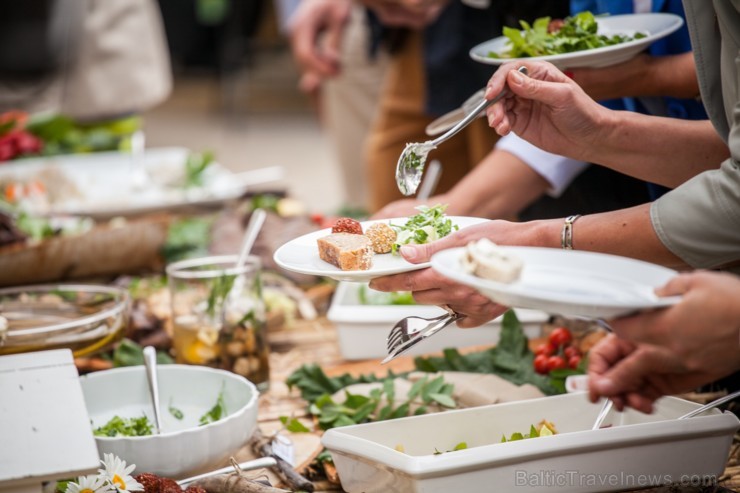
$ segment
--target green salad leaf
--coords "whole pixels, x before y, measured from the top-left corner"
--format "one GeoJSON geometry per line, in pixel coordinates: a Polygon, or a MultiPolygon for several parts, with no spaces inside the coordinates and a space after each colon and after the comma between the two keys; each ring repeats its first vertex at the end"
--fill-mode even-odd
{"type": "Polygon", "coordinates": [[[207,168],[213,163],[214,159],[213,153],[209,151],[206,151],[201,153],[195,152],[191,152],[186,159],[185,168],[185,180],[184,185],[186,188],[195,187],[203,186],[203,175],[207,168]]]}
{"type": "Polygon", "coordinates": [[[457,231],[459,227],[453,224],[451,219],[445,216],[445,211],[448,205],[438,204],[432,207],[422,205],[415,208],[421,212],[411,217],[410,217],[404,225],[389,225],[397,232],[397,237],[396,241],[392,246],[392,253],[396,255],[401,245],[410,244],[422,244],[434,241],[448,235],[453,231],[457,231]]]}
{"type": "Polygon", "coordinates": [[[507,44],[510,50],[504,52],[489,52],[488,56],[492,58],[523,58],[563,54],[614,45],[643,38],[647,35],[639,32],[633,35],[623,34],[614,34],[610,35],[598,34],[598,25],[595,15],[589,11],[584,11],[573,16],[567,17],[559,29],[549,33],[551,17],[538,18],[531,25],[525,21],[520,21],[521,29],[509,27],[503,27],[503,35],[508,38],[507,44]]]}
{"type": "Polygon", "coordinates": [[[218,395],[217,400],[213,407],[203,415],[199,418],[199,425],[201,426],[218,421],[219,420],[226,416],[227,413],[224,398],[224,389],[222,385],[222,388],[218,395]]]}
{"type": "Polygon", "coordinates": [[[194,217],[174,221],[169,225],[166,240],[160,252],[166,263],[170,263],[179,260],[207,255],[211,236],[210,233],[213,220],[209,218],[204,218],[194,217]]]}
{"type": "Polygon", "coordinates": [[[367,285],[361,284],[358,289],[358,301],[363,305],[415,305],[416,303],[411,292],[406,291],[396,292],[382,292],[369,289],[367,285]]]}
{"type": "Polygon", "coordinates": [[[136,418],[122,418],[118,416],[114,416],[104,425],[93,430],[95,436],[111,437],[124,436],[144,436],[151,435],[153,426],[146,415],[136,418]]]}
{"type": "MultiPolygon", "coordinates": [[[[144,365],[143,348],[137,343],[125,337],[118,345],[113,352],[112,359],[114,367],[120,367],[144,365]]],[[[157,351],[156,358],[158,364],[171,364],[175,362],[165,351],[157,351]]]]}

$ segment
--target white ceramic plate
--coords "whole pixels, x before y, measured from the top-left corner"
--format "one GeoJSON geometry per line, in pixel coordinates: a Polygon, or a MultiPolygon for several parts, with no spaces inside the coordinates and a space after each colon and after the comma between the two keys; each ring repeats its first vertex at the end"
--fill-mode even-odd
{"type": "Polygon", "coordinates": [[[594,67],[603,67],[624,62],[632,58],[645,49],[654,42],[673,33],[683,25],[683,19],[678,15],[666,13],[645,13],[620,15],[598,18],[599,34],[623,34],[634,35],[637,31],[647,34],[645,38],[605,47],[564,54],[525,58],[492,58],[488,56],[490,52],[505,53],[509,49],[507,44],[508,38],[501,36],[482,43],[472,48],[469,53],[472,58],[479,62],[492,65],[499,65],[509,61],[523,60],[538,61],[548,61],[561,68],[594,67]]]}
{"type": "Polygon", "coordinates": [[[663,307],[676,303],[681,297],[656,297],[654,289],[663,285],[670,279],[677,275],[676,271],[649,263],[624,257],[591,252],[532,247],[502,247],[525,262],[522,274],[518,280],[509,284],[486,280],[463,271],[460,261],[465,249],[459,248],[446,250],[433,255],[431,263],[433,268],[445,276],[474,288],[498,303],[512,307],[536,309],[558,315],[604,318],[611,318],[628,314],[637,311],[663,307]]]}
{"type": "Polygon", "coordinates": [[[264,168],[236,174],[217,163],[213,163],[203,172],[203,186],[187,188],[180,186],[185,174],[185,164],[190,150],[179,147],[146,149],[142,159],[147,176],[145,184],[139,188],[133,186],[132,181],[133,162],[130,154],[119,152],[105,152],[18,160],[0,166],[0,183],[39,181],[45,185],[49,195],[49,203],[36,201],[26,204],[29,212],[39,215],[56,214],[82,215],[102,219],[118,216],[129,216],[162,211],[180,211],[195,207],[213,207],[241,197],[251,185],[280,178],[283,173],[280,168],[264,168]]]}
{"type": "MultiPolygon", "coordinates": [[[[287,270],[304,274],[328,277],[340,281],[366,282],[378,277],[412,271],[428,267],[430,263],[415,264],[409,263],[399,255],[385,254],[374,254],[372,267],[368,270],[344,271],[324,261],[319,257],[317,239],[331,234],[331,229],[323,229],[297,238],[281,246],[274,254],[274,259],[278,266],[287,270]]],[[[486,219],[460,216],[449,216],[453,223],[457,225],[460,229],[487,221],[486,219]]],[[[388,219],[362,222],[363,230],[375,223],[382,222],[403,225],[409,218],[388,219]]]]}

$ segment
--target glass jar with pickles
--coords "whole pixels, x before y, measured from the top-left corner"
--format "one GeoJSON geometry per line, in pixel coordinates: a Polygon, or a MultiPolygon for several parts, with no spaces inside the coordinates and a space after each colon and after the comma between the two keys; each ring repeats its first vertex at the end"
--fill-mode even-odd
{"type": "Polygon", "coordinates": [[[204,365],[225,369],[241,375],[253,382],[261,390],[267,389],[269,381],[269,352],[265,331],[265,312],[260,275],[260,258],[250,256],[242,267],[236,265],[237,256],[215,256],[182,261],[167,266],[168,281],[171,294],[173,342],[177,363],[204,365]]]}

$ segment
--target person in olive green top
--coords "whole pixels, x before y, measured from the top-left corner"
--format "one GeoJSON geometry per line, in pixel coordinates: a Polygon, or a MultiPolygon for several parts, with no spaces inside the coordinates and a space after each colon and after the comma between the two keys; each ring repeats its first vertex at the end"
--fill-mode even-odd
{"type": "MultiPolygon", "coordinates": [[[[501,66],[488,83],[487,98],[491,98],[508,84],[510,95],[488,109],[489,125],[502,135],[513,132],[545,150],[600,164],[640,178],[676,188],[651,204],[579,218],[573,225],[572,246],[576,249],[604,252],[633,257],[676,268],[720,268],[740,273],[740,75],[734,62],[740,50],[740,4],[726,0],[684,0],[692,40],[701,94],[712,124],[609,111],[592,101],[575,82],[549,63],[537,62],[511,63],[501,66]],[[530,70],[528,78],[514,70],[522,64],[530,70]]],[[[474,291],[444,278],[427,268],[415,272],[375,279],[370,287],[381,290],[411,290],[419,302],[449,306],[466,317],[458,325],[468,327],[477,326],[504,310],[474,291]]],[[[564,220],[520,222],[493,221],[469,228],[430,244],[403,247],[400,254],[413,263],[425,262],[438,250],[464,245],[470,240],[486,237],[500,244],[560,247],[564,220]]],[[[668,389],[637,385],[631,388],[592,389],[595,394],[627,395],[631,392],[645,401],[625,401],[643,408],[660,394],[716,379],[716,362],[724,357],[738,365],[738,336],[724,338],[709,319],[686,328],[678,318],[672,321],[694,337],[689,341],[695,351],[722,339],[719,352],[688,367],[679,365],[671,370],[678,384],[668,389]],[[689,373],[702,373],[702,379],[690,378],[689,373]]],[[[601,373],[632,358],[642,362],[648,357],[636,350],[648,341],[674,355],[681,354],[658,335],[666,327],[646,324],[645,331],[630,353],[607,361],[601,373]]],[[[730,311],[739,293],[735,281],[717,288],[726,295],[721,306],[730,311]]],[[[614,349],[624,339],[608,338],[601,349],[614,349]]],[[[630,366],[634,383],[648,366],[630,366]]],[[[722,367],[725,374],[738,370],[722,367]]],[[[732,318],[736,332],[740,321],[732,318]]],[[[665,311],[678,310],[682,304],[665,311]]]]}

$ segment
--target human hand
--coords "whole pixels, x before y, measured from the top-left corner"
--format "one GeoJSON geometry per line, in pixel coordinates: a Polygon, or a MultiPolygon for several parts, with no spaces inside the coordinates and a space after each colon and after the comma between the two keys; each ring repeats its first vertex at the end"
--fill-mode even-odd
{"type": "Polygon", "coordinates": [[[373,10],[382,24],[392,27],[405,27],[415,29],[421,29],[432,23],[438,17],[442,10],[449,0],[360,0],[364,5],[373,10]]]}
{"type": "Polygon", "coordinates": [[[604,123],[608,121],[609,111],[588,97],[581,87],[552,64],[545,62],[511,62],[502,65],[489,80],[485,95],[486,99],[492,99],[508,85],[508,95],[487,109],[488,123],[502,136],[512,131],[522,138],[547,151],[575,158],[582,158],[590,147],[601,140],[600,136],[605,130],[604,123]],[[528,77],[515,70],[521,66],[527,66],[528,77]]]}
{"type": "Polygon", "coordinates": [[[740,278],[730,274],[705,271],[697,271],[676,276],[663,287],[656,290],[658,296],[682,295],[681,301],[665,309],[640,314],[612,321],[612,326],[616,334],[625,339],[641,343],[647,343],[667,348],[684,362],[689,369],[715,368],[729,371],[740,367],[740,278]]]}
{"type": "Polygon", "coordinates": [[[314,78],[322,78],[336,76],[340,70],[340,51],[343,32],[350,15],[352,6],[352,0],[302,0],[289,22],[290,42],[294,58],[304,73],[308,73],[314,78]]]}
{"type": "MultiPolygon", "coordinates": [[[[458,322],[458,326],[466,328],[479,326],[502,314],[507,308],[493,302],[472,288],[455,282],[443,276],[430,268],[377,278],[370,282],[370,288],[382,291],[411,291],[415,300],[422,304],[446,305],[456,312],[466,316],[458,322]]],[[[468,227],[434,242],[421,245],[405,245],[400,248],[401,255],[411,263],[427,263],[433,254],[444,249],[467,245],[468,242],[485,237],[501,243],[523,241],[524,230],[516,223],[501,221],[489,221],[477,225],[468,227]]]]}
{"type": "Polygon", "coordinates": [[[692,369],[687,366],[686,362],[668,349],[663,347],[641,343],[636,343],[620,338],[614,334],[610,334],[589,351],[589,398],[593,403],[603,396],[612,400],[616,409],[622,411],[626,407],[631,407],[645,413],[652,413],[653,403],[662,396],[690,391],[701,385],[706,384],[729,374],[714,368],[692,369]]]}
{"type": "Polygon", "coordinates": [[[710,382],[740,369],[740,306],[737,302],[740,291],[740,279],[732,275],[699,271],[680,275],[655,292],[660,296],[683,295],[682,300],[673,307],[612,321],[615,334],[607,338],[590,353],[589,374],[592,400],[602,396],[614,396],[618,408],[627,405],[649,412],[655,399],[663,395],[690,390],[696,386],[710,382]]]}

